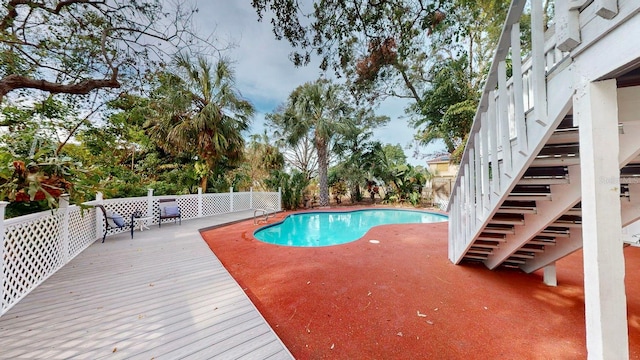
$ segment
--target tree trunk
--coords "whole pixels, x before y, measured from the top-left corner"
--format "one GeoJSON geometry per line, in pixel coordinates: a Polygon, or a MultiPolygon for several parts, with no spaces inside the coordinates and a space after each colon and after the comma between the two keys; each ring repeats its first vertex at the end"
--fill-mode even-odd
{"type": "Polygon", "coordinates": [[[327,146],[325,142],[320,139],[316,141],[316,145],[318,160],[319,191],[319,206],[329,206],[329,198],[328,175],[328,165],[327,146]]]}
{"type": "Polygon", "coordinates": [[[208,179],[208,175],[207,177],[206,175],[201,178],[200,187],[201,187],[203,192],[206,192],[207,188],[208,179]]]}

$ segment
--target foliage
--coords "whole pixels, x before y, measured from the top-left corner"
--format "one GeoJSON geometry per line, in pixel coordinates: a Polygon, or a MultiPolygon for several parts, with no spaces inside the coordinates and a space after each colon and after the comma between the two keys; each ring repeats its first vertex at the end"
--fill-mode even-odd
{"type": "Polygon", "coordinates": [[[188,47],[194,50],[204,50],[200,45],[214,46],[199,38],[191,29],[191,16],[197,10],[176,2],[173,9],[162,8],[166,2],[138,0],[90,1],[83,0],[45,1],[7,0],[0,10],[0,102],[9,92],[28,89],[54,93],[82,95],[98,89],[130,89],[141,84],[145,71],[162,62],[167,51],[188,47]]]}
{"type": "Polygon", "coordinates": [[[295,210],[299,208],[303,201],[305,188],[309,185],[309,181],[302,172],[295,171],[289,174],[281,170],[273,170],[269,178],[264,181],[269,191],[276,191],[280,188],[282,192],[282,204],[284,209],[289,210],[295,210]]]}
{"type": "Polygon", "coordinates": [[[149,134],[164,150],[174,155],[188,153],[196,154],[206,167],[202,171],[201,188],[207,189],[208,177],[218,168],[223,167],[234,168],[242,159],[244,146],[243,131],[247,130],[254,112],[253,106],[241,97],[235,88],[235,76],[229,62],[223,58],[214,65],[210,64],[204,57],[199,57],[195,63],[186,56],[180,55],[175,58],[175,73],[167,72],[159,74],[158,85],[152,96],[149,134]]]}
{"type": "Polygon", "coordinates": [[[328,165],[328,155],[329,145],[332,139],[350,119],[344,115],[348,114],[348,107],[338,86],[327,80],[319,79],[312,83],[305,83],[294,90],[290,95],[284,108],[280,108],[278,112],[271,115],[270,120],[276,126],[284,140],[291,146],[295,146],[302,140],[311,138],[317,155],[320,196],[320,206],[329,206],[328,165]]]}
{"type": "Polygon", "coordinates": [[[455,60],[447,60],[432,68],[431,76],[433,87],[425,93],[425,99],[415,111],[421,117],[414,119],[412,125],[420,130],[416,138],[426,145],[436,139],[443,139],[449,153],[453,152],[457,147],[463,145],[462,140],[469,132],[475,115],[477,104],[477,92],[470,86],[466,70],[467,62],[465,57],[455,60]]]}

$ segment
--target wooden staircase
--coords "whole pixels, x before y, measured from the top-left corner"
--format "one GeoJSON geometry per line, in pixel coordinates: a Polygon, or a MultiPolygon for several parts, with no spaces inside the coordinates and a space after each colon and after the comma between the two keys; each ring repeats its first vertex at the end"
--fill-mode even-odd
{"type": "Polygon", "coordinates": [[[613,15],[605,1],[556,1],[555,27],[545,30],[541,2],[535,1],[531,4],[532,53],[523,60],[509,54],[520,54],[520,21],[526,1],[513,1],[482,96],[449,204],[449,258],[453,263],[482,262],[491,270],[501,266],[519,268],[526,272],[532,272],[549,265],[582,247],[582,197],[579,117],[576,110],[575,99],[582,83],[610,79],[617,79],[619,139],[618,160],[620,172],[619,187],[615,179],[599,179],[619,189],[623,227],[640,218],[640,72],[640,49],[634,45],[618,46],[621,31],[640,34],[640,2],[619,0],[613,15]],[[511,64],[513,76],[507,79],[507,62],[511,64]]]}

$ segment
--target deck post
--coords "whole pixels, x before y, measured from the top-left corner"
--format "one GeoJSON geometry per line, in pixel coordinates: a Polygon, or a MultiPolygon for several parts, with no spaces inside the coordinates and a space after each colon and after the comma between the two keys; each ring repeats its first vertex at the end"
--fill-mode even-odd
{"type": "Polygon", "coordinates": [[[520,28],[520,23],[518,22],[513,25],[511,33],[512,52],[512,73],[514,104],[514,114],[519,153],[522,155],[527,156],[528,150],[528,145],[526,124],[523,93],[524,91],[522,70],[520,37],[521,33],[520,28]]]}
{"type": "Polygon", "coordinates": [[[69,217],[70,219],[69,210],[69,194],[62,194],[59,199],[59,211],[62,211],[61,232],[61,241],[63,256],[63,263],[65,264],[69,262],[70,255],[69,252],[69,217]]]}
{"type": "Polygon", "coordinates": [[[490,193],[489,168],[490,164],[489,157],[489,141],[488,128],[487,113],[483,112],[481,115],[481,124],[480,131],[482,162],[482,191],[481,191],[483,198],[482,202],[483,206],[482,213],[483,219],[487,215],[491,208],[490,199],[490,193]]]}
{"type": "Polygon", "coordinates": [[[201,218],[203,213],[203,200],[202,187],[198,187],[197,207],[198,217],[199,218],[201,218]]]}
{"type": "Polygon", "coordinates": [[[282,211],[282,189],[280,186],[278,189],[277,197],[277,201],[278,211],[282,211]]]}
{"type": "Polygon", "coordinates": [[[253,187],[250,187],[250,189],[249,193],[250,193],[249,200],[250,204],[249,202],[249,209],[253,209],[253,187]]]}
{"type": "Polygon", "coordinates": [[[544,267],[543,280],[544,284],[545,284],[552,287],[556,287],[557,286],[557,282],[556,263],[554,262],[544,267]]]}
{"type": "MultiPolygon", "coordinates": [[[[95,226],[96,232],[96,239],[102,238],[104,230],[103,228],[104,224],[104,220],[103,216],[102,211],[98,211],[95,208],[95,218],[96,222],[95,226]]],[[[104,205],[103,204],[103,193],[101,192],[97,192],[96,195],[96,204],[104,205]]]]}
{"type": "Polygon", "coordinates": [[[150,188],[148,188],[147,201],[147,216],[153,218],[153,195],[154,189],[150,188]]]}
{"type": "Polygon", "coordinates": [[[579,17],[579,8],[574,7],[568,1],[560,1],[555,4],[556,18],[556,25],[557,47],[559,50],[568,52],[576,48],[581,43],[579,17]]]}
{"type": "Polygon", "coordinates": [[[623,248],[620,197],[619,140],[617,95],[616,79],[578,84],[574,101],[574,115],[578,117],[580,141],[583,241],[585,306],[587,351],[589,359],[629,359],[629,350],[625,287],[624,281],[625,271],[623,248]]]}
{"type": "Polygon", "coordinates": [[[234,200],[233,187],[230,187],[229,191],[230,203],[230,212],[233,212],[234,210],[234,200]]]}
{"type": "Polygon", "coordinates": [[[5,224],[4,226],[5,218],[5,212],[6,206],[10,203],[5,201],[0,201],[0,314],[3,314],[6,306],[4,293],[5,289],[5,281],[6,281],[4,273],[5,259],[4,253],[5,245],[5,224]]]}

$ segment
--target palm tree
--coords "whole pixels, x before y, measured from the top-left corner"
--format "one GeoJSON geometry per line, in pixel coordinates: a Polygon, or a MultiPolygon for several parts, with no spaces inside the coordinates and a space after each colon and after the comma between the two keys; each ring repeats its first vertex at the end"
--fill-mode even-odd
{"type": "Polygon", "coordinates": [[[328,173],[328,149],[332,138],[347,121],[345,117],[347,107],[341,96],[339,86],[331,83],[327,80],[319,79],[312,83],[305,83],[294,90],[290,95],[287,105],[279,119],[288,144],[294,146],[307,135],[311,132],[317,155],[319,184],[319,202],[320,206],[329,206],[328,173]]]}
{"type": "Polygon", "coordinates": [[[176,72],[162,73],[159,78],[159,85],[155,92],[154,104],[155,112],[150,129],[151,134],[166,151],[178,153],[193,152],[206,165],[201,180],[201,188],[207,189],[208,175],[219,165],[235,166],[241,159],[244,147],[242,132],[248,129],[254,109],[250,103],[242,98],[235,88],[234,73],[228,61],[222,58],[213,66],[204,58],[200,56],[194,64],[187,56],[179,55],[175,58],[176,72]]]}

